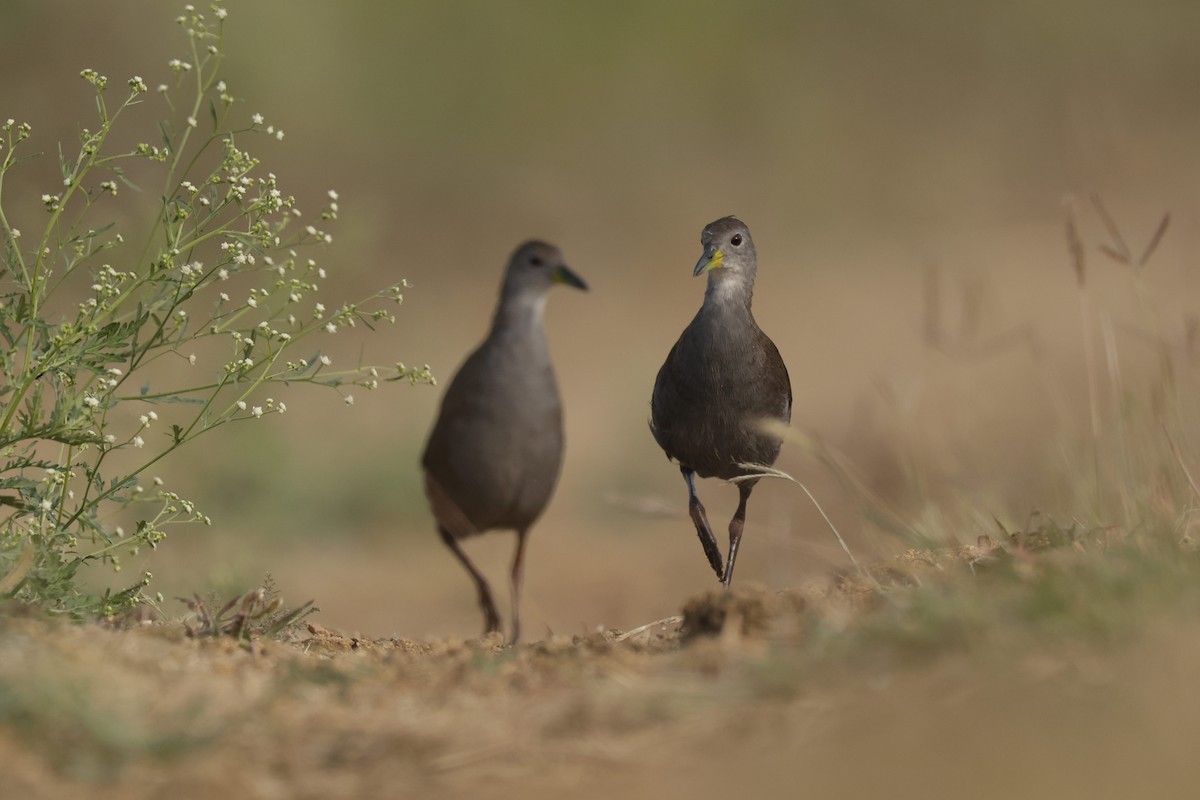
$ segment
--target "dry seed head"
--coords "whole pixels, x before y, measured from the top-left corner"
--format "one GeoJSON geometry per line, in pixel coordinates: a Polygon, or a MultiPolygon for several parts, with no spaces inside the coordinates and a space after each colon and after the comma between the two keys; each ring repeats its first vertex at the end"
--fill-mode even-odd
{"type": "Polygon", "coordinates": [[[1083,288],[1086,284],[1086,270],[1084,249],[1078,231],[1075,219],[1074,204],[1068,200],[1067,207],[1066,232],[1068,249],[1076,276],[1078,287],[1083,288]]]}
{"type": "Polygon", "coordinates": [[[1166,212],[1163,216],[1156,230],[1137,263],[1137,267],[1139,270],[1145,267],[1149,260],[1157,249],[1166,233],[1171,221],[1171,212],[1166,212]]]}

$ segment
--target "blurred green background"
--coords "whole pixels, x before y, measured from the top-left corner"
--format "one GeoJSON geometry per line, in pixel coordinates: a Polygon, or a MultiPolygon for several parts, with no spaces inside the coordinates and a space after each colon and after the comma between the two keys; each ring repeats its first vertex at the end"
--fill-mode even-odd
{"type": "MultiPolygon", "coordinates": [[[[259,112],[288,135],[251,148],[303,207],[316,208],[330,187],[340,192],[342,212],[326,262],[345,300],[404,277],[413,283],[395,327],[361,340],[338,337],[343,361],[428,363],[443,382],[486,330],[503,264],[517,243],[532,236],[556,242],[593,291],[553,296],[547,318],[566,408],[569,450],[559,495],[533,535],[528,572],[527,629],[574,633],[600,625],[628,627],[675,612],[683,597],[712,583],[686,514],[683,485],[646,430],[649,393],[658,365],[700,301],[702,286],[690,277],[703,224],[732,212],[750,224],[761,256],[756,315],[788,361],[796,394],[795,425],[845,452],[874,492],[915,517],[962,502],[984,519],[1019,520],[1034,509],[1071,516],[1071,444],[1085,430],[1087,409],[1074,281],[1062,234],[1063,198],[1099,193],[1132,242],[1145,242],[1166,209],[1175,222],[1145,277],[1164,346],[1184,348],[1194,302],[1200,63],[1200,6],[1191,3],[1043,2],[537,2],[389,3],[258,0],[228,5],[226,78],[244,116],[259,112]],[[943,320],[954,347],[930,347],[929,267],[940,269],[943,320]]],[[[473,634],[479,624],[469,581],[435,539],[416,463],[441,390],[390,384],[346,407],[334,395],[299,391],[286,399],[292,410],[163,467],[168,486],[197,501],[215,527],[178,530],[149,564],[164,595],[243,590],[271,570],[289,600],[317,599],[323,624],[379,635],[473,634]]],[[[185,54],[171,3],[5,0],[0,28],[0,116],[28,121],[46,151],[94,119],[80,69],[91,66],[117,81],[138,73],[152,86],[167,79],[167,59],[185,54]]],[[[777,482],[755,492],[738,577],[782,588],[847,563],[797,488],[777,482]]],[[[906,546],[869,526],[842,485],[794,445],[778,465],[809,483],[862,554],[884,553],[906,546]]],[[[1088,278],[1104,323],[1117,332],[1144,325],[1125,269],[1093,259],[1088,278]]],[[[1128,375],[1159,358],[1138,336],[1123,336],[1111,351],[1128,375]]],[[[471,548],[499,579],[508,560],[509,537],[488,537],[471,548]]],[[[732,510],[733,490],[709,482],[700,489],[719,528],[732,510]]],[[[1086,242],[1104,237],[1095,215],[1080,214],[1086,242]]],[[[36,167],[24,190],[40,198],[36,167]]]]}

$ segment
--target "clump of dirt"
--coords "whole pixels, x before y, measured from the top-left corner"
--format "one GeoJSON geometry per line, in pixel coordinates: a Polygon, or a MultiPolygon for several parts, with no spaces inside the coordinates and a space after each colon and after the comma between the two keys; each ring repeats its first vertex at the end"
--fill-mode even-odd
{"type": "Polygon", "coordinates": [[[803,626],[803,616],[809,602],[797,591],[771,592],[760,586],[753,584],[730,589],[714,588],[690,599],[684,606],[680,634],[684,643],[706,636],[723,636],[728,638],[757,637],[779,638],[787,627],[787,635],[795,635],[803,626]]]}

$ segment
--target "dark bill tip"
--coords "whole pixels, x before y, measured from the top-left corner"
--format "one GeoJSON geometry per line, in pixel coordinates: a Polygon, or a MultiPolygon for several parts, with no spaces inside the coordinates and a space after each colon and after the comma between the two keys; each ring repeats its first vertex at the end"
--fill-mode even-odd
{"type": "Polygon", "coordinates": [[[559,283],[582,290],[587,291],[588,287],[582,278],[565,265],[560,265],[555,270],[553,274],[553,279],[555,283],[559,283]]]}

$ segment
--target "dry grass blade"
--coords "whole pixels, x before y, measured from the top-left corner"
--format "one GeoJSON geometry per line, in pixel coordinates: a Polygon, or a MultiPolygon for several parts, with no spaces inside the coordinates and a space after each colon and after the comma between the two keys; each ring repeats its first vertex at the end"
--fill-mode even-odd
{"type": "Polygon", "coordinates": [[[1144,267],[1157,249],[1168,229],[1171,221],[1171,213],[1167,212],[1163,216],[1156,230],[1137,263],[1139,270],[1144,267]]]}
{"type": "MultiPolygon", "coordinates": [[[[1076,275],[1080,309],[1081,334],[1087,379],[1091,429],[1094,441],[1098,439],[1100,431],[1100,417],[1095,360],[1091,338],[1091,314],[1086,283],[1085,251],[1077,227],[1073,200],[1066,203],[1067,212],[1066,231],[1068,249],[1076,275]]],[[[1120,236],[1098,197],[1093,193],[1092,200],[1114,239],[1124,246],[1120,236]]],[[[1122,259],[1120,254],[1101,244],[1100,249],[1118,260],[1122,259]]]]}
{"type": "Polygon", "coordinates": [[[1165,425],[1161,426],[1168,445],[1176,461],[1180,467],[1195,497],[1200,501],[1200,488],[1187,465],[1179,448],[1165,425]]]}
{"type": "Polygon", "coordinates": [[[786,480],[794,483],[802,489],[817,510],[856,569],[865,577],[878,587],[878,583],[871,574],[860,565],[835,525],[807,486],[787,473],[761,464],[745,463],[739,463],[740,467],[754,472],[731,479],[733,483],[764,478],[777,478],[786,480]]]}
{"type": "Polygon", "coordinates": [[[283,615],[278,619],[265,626],[263,629],[262,635],[267,638],[271,638],[280,633],[289,627],[302,619],[314,610],[314,601],[310,600],[299,607],[283,615]]]}
{"type": "Polygon", "coordinates": [[[1091,202],[1110,237],[1112,245],[1100,245],[1099,249],[1111,258],[1119,263],[1126,265],[1132,265],[1132,258],[1129,248],[1115,223],[1098,194],[1092,193],[1090,197],[1091,202]]]}
{"type": "Polygon", "coordinates": [[[1121,253],[1109,245],[1101,243],[1097,247],[1098,250],[1115,262],[1121,265],[1128,266],[1131,262],[1121,253]]]}
{"type": "MultiPolygon", "coordinates": [[[[796,444],[808,455],[814,458],[830,471],[839,482],[850,494],[856,506],[871,523],[888,532],[916,543],[922,547],[934,547],[936,543],[906,523],[894,507],[873,491],[852,461],[845,455],[829,444],[792,427],[773,421],[766,421],[763,427],[786,441],[796,444]]],[[[889,391],[886,387],[881,387],[881,391],[889,391]]]]}
{"type": "Polygon", "coordinates": [[[682,622],[683,616],[674,615],[639,626],[623,633],[616,637],[615,641],[620,642],[624,641],[657,626],[663,626],[682,622]]]}
{"type": "Polygon", "coordinates": [[[1073,204],[1067,204],[1066,228],[1067,244],[1073,268],[1075,272],[1078,286],[1083,287],[1086,283],[1086,262],[1084,248],[1077,227],[1073,204]]]}

